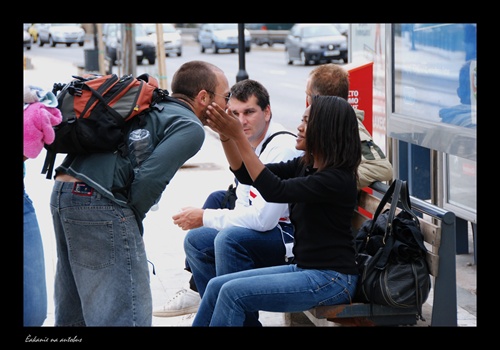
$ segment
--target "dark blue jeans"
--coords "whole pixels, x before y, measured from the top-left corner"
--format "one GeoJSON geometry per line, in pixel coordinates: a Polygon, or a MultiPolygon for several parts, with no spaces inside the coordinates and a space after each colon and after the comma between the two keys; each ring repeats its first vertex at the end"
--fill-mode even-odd
{"type": "MultiPolygon", "coordinates": [[[[222,203],[226,194],[226,190],[219,190],[211,193],[207,198],[201,209],[210,209],[229,208],[229,201],[226,202],[223,208],[222,203]]],[[[191,277],[189,282],[190,288],[194,291],[198,291],[196,285],[192,276],[191,277]]],[[[185,270],[191,272],[189,265],[186,258],[185,263],[185,270]]]]}
{"type": "Polygon", "coordinates": [[[24,298],[23,311],[23,322],[24,326],[42,326],[47,316],[47,296],[45,270],[44,251],[43,244],[35,210],[32,201],[26,192],[24,192],[24,224],[23,229],[24,233],[23,238],[24,243],[23,260],[23,291],[24,298]]]}

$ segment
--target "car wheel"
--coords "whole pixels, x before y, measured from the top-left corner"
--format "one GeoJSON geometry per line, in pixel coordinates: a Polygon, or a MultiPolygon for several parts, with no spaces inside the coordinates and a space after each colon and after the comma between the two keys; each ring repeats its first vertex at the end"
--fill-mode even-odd
{"type": "Polygon", "coordinates": [[[150,65],[154,65],[156,60],[156,59],[155,57],[154,57],[147,58],[148,61],[150,65]]]}
{"type": "Polygon", "coordinates": [[[56,41],[55,43],[53,39],[50,35],[49,40],[49,42],[51,47],[55,47],[56,45],[56,41]]]}
{"type": "Polygon", "coordinates": [[[106,54],[105,59],[106,60],[109,62],[110,66],[115,66],[116,64],[116,59],[114,59],[108,54],[106,54]]]}
{"type": "Polygon", "coordinates": [[[213,53],[217,54],[219,53],[219,49],[218,48],[214,42],[212,42],[212,48],[211,46],[213,53]]]}
{"type": "Polygon", "coordinates": [[[108,50],[106,47],[106,56],[109,61],[110,62],[112,66],[114,66],[116,65],[117,57],[116,51],[114,51],[108,50]]]}
{"type": "Polygon", "coordinates": [[[66,46],[69,47],[71,46],[71,43],[66,43],[66,46]]]}
{"type": "Polygon", "coordinates": [[[300,54],[300,61],[302,65],[307,66],[309,65],[309,61],[305,53],[303,52],[305,51],[301,51],[300,54]]]}
{"type": "Polygon", "coordinates": [[[177,55],[177,57],[181,57],[182,56],[182,52],[178,52],[177,55]]]}
{"type": "Polygon", "coordinates": [[[231,51],[230,49],[231,53],[235,53],[235,49],[231,49],[231,51]]]}
{"type": "Polygon", "coordinates": [[[141,65],[144,58],[144,56],[138,56],[137,59],[137,65],[141,65]]]}
{"type": "Polygon", "coordinates": [[[251,47],[249,46],[245,48],[245,50],[247,53],[251,51],[251,47]]]}
{"type": "Polygon", "coordinates": [[[291,57],[290,56],[288,50],[285,50],[285,60],[288,65],[292,65],[293,64],[293,60],[289,58],[291,57]]]}
{"type": "Polygon", "coordinates": [[[40,38],[42,37],[39,37],[39,39],[38,43],[40,47],[43,47],[45,42],[40,38]]]}
{"type": "Polygon", "coordinates": [[[80,42],[77,44],[81,47],[85,46],[84,45],[84,42],[82,42],[84,41],[80,42]]]}

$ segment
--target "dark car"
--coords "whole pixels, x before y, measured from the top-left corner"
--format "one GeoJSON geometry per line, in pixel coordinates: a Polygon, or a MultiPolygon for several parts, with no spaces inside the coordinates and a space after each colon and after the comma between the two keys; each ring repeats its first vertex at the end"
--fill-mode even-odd
{"type": "MultiPolygon", "coordinates": [[[[156,43],[153,37],[148,36],[144,26],[140,24],[134,24],[135,32],[136,52],[137,64],[141,65],[144,58],[152,65],[155,64],[156,58],[156,43]]],[[[122,59],[121,44],[121,24],[117,23],[103,25],[103,39],[105,46],[105,51],[106,55],[112,64],[115,65],[118,61],[122,59]]]]}
{"type": "Polygon", "coordinates": [[[324,62],[330,63],[334,60],[343,60],[344,63],[347,63],[347,56],[348,52],[346,36],[342,35],[335,24],[313,23],[315,24],[295,24],[291,29],[285,41],[285,53],[286,63],[290,65],[299,60],[303,65],[318,64],[324,62]]]}

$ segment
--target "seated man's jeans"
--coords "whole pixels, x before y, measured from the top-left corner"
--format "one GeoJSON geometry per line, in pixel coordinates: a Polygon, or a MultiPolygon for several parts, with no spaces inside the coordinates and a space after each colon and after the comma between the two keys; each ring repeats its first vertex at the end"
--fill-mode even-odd
{"type": "MultiPolygon", "coordinates": [[[[201,209],[218,209],[223,208],[222,203],[226,195],[227,190],[219,190],[211,193],[207,198],[201,209]]],[[[194,282],[193,276],[191,277],[189,283],[191,289],[197,292],[198,290],[194,282]]],[[[185,259],[185,270],[192,272],[186,259],[185,259]]],[[[224,208],[228,208],[229,202],[226,202],[224,208]]]]}
{"type": "MultiPolygon", "coordinates": [[[[208,281],[217,275],[223,275],[233,272],[271,266],[288,264],[285,258],[285,250],[282,233],[279,227],[264,232],[238,227],[229,227],[219,231],[211,228],[201,227],[188,231],[184,241],[184,247],[186,258],[192,273],[196,286],[202,298],[208,281]]],[[[249,315],[248,325],[258,325],[258,314],[254,313],[253,317],[249,315]]]]}
{"type": "Polygon", "coordinates": [[[47,314],[47,295],[44,253],[43,244],[35,209],[32,201],[26,192],[24,192],[24,210],[23,241],[24,245],[23,250],[23,294],[24,298],[23,311],[23,322],[24,326],[42,326],[45,321],[47,314]]]}
{"type": "Polygon", "coordinates": [[[355,294],[358,275],[347,275],[331,270],[303,269],[297,267],[294,263],[286,266],[277,266],[259,269],[254,269],[217,276],[209,281],[197,313],[193,322],[192,326],[246,326],[245,319],[249,312],[267,311],[272,312],[301,312],[320,305],[330,305],[350,303],[355,294]]]}

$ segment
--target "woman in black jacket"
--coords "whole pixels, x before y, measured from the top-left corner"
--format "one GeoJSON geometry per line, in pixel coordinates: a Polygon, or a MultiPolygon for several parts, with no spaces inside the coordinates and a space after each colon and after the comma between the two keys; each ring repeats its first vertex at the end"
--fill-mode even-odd
{"type": "Polygon", "coordinates": [[[360,139],[355,111],[345,99],[332,96],[313,96],[311,105],[306,109],[298,130],[296,148],[305,151],[304,156],[285,162],[263,165],[249,144],[238,119],[228,109],[227,113],[217,105],[209,106],[207,125],[220,134],[225,152],[232,170],[240,182],[254,185],[266,200],[271,202],[290,203],[290,218],[295,227],[294,264],[243,271],[216,277],[210,280],[192,326],[242,326],[247,312],[263,311],[278,312],[295,312],[304,311],[316,306],[349,303],[355,293],[358,278],[351,222],[356,203],[357,189],[357,169],[361,159],[360,139]]]}

